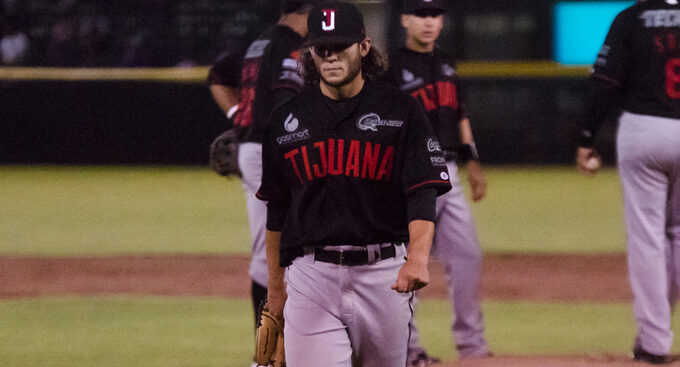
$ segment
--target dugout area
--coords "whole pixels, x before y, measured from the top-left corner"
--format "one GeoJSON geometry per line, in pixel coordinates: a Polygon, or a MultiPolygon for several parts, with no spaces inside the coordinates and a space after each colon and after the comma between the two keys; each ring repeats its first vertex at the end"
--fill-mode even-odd
{"type": "MultiPolygon", "coordinates": [[[[0,68],[0,123],[3,133],[0,137],[0,163],[9,164],[165,164],[206,165],[208,147],[213,138],[229,127],[229,123],[212,101],[205,83],[207,67],[192,68],[140,69],[98,69],[0,68]]],[[[510,63],[461,63],[459,67],[478,148],[483,162],[489,164],[571,164],[576,145],[577,127],[585,99],[587,68],[562,66],[551,62],[510,63]]],[[[604,127],[597,144],[605,159],[612,163],[614,158],[614,125],[613,121],[604,127]]]]}

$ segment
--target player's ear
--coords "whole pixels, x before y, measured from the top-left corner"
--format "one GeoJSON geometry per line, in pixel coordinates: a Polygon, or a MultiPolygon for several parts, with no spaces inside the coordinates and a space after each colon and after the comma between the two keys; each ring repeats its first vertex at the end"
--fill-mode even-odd
{"type": "Polygon", "coordinates": [[[409,23],[411,15],[407,14],[402,14],[401,17],[401,26],[404,28],[408,28],[409,23]]]}
{"type": "Polygon", "coordinates": [[[371,38],[367,37],[362,41],[359,44],[360,53],[361,57],[365,57],[369,52],[372,46],[372,42],[371,38]]]}
{"type": "Polygon", "coordinates": [[[437,27],[440,31],[443,29],[444,21],[444,17],[442,13],[435,18],[437,23],[437,27]]]}

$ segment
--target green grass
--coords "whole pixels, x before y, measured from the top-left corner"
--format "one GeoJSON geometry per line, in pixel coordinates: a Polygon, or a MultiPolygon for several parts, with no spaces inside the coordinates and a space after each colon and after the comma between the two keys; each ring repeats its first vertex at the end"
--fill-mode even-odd
{"type": "MultiPolygon", "coordinates": [[[[155,298],[105,297],[101,298],[48,298],[0,301],[0,358],[4,367],[51,366],[57,367],[94,366],[247,366],[252,352],[251,310],[249,300],[155,298]]],[[[629,354],[633,340],[634,328],[631,306],[626,304],[576,304],[509,302],[484,302],[484,309],[490,346],[497,355],[570,355],[629,354]]],[[[441,300],[423,300],[418,307],[418,321],[424,345],[431,354],[450,360],[456,357],[449,329],[451,316],[449,302],[441,300]]]]}
{"type": "MultiPolygon", "coordinates": [[[[606,354],[625,355],[630,354],[635,333],[635,326],[630,304],[546,303],[516,302],[484,302],[484,309],[488,341],[493,353],[500,355],[597,355],[606,354]]],[[[424,300],[417,307],[417,320],[422,342],[430,354],[449,360],[457,357],[450,332],[451,320],[450,304],[444,300],[424,300]]],[[[680,329],[676,326],[674,329],[677,333],[680,329]]]]}
{"type": "MultiPolygon", "coordinates": [[[[492,167],[486,169],[488,184],[488,196],[479,203],[471,203],[477,226],[477,230],[483,249],[488,252],[515,252],[576,253],[623,252],[626,248],[626,242],[621,189],[616,170],[607,167],[594,178],[587,178],[577,174],[574,167],[492,167]]],[[[463,178],[466,188],[468,182],[463,178]]]]}
{"type": "Polygon", "coordinates": [[[0,204],[0,253],[38,255],[101,255],[127,253],[247,253],[250,248],[244,195],[238,179],[224,179],[206,168],[164,167],[39,167],[0,167],[0,204]]]}
{"type": "Polygon", "coordinates": [[[148,367],[189,366],[248,366],[252,356],[253,344],[252,318],[250,302],[243,300],[147,298],[116,297],[112,298],[88,298],[36,299],[0,302],[0,360],[5,367],[51,366],[55,367],[94,366],[144,366],[148,367]]]}
{"type": "MultiPolygon", "coordinates": [[[[58,256],[151,253],[248,253],[249,237],[244,195],[239,180],[221,178],[207,168],[186,167],[29,167],[0,166],[0,255],[41,255],[58,256]]],[[[486,252],[625,252],[625,243],[620,186],[614,169],[606,169],[595,179],[584,178],[576,173],[573,167],[486,167],[489,184],[488,198],[478,204],[472,204],[482,245],[486,252]]]]}

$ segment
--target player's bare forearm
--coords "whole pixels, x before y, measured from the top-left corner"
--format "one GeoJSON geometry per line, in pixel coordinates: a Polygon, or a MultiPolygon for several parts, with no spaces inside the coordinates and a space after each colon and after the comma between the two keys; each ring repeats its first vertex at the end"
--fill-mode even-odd
{"type": "MultiPolygon", "coordinates": [[[[487,182],[480,162],[475,159],[467,161],[466,168],[468,179],[471,189],[472,198],[475,203],[483,199],[486,195],[487,182]]],[[[474,138],[471,127],[469,118],[462,118],[459,123],[459,131],[461,140],[461,144],[474,144],[474,138]]]]}
{"type": "Polygon", "coordinates": [[[472,198],[474,202],[479,202],[486,196],[487,184],[486,178],[484,173],[480,162],[476,160],[471,160],[466,163],[466,168],[468,179],[471,189],[472,198]]]}
{"type": "Polygon", "coordinates": [[[410,240],[407,255],[407,260],[400,270],[396,282],[390,287],[394,290],[401,293],[407,293],[424,287],[430,282],[428,267],[431,246],[434,233],[434,223],[429,221],[421,220],[414,220],[409,223],[409,232],[410,240]]]}
{"type": "Polygon", "coordinates": [[[281,267],[279,264],[280,255],[279,250],[280,246],[281,232],[276,232],[267,230],[265,236],[265,240],[268,270],[268,291],[267,300],[270,312],[276,316],[282,318],[284,305],[286,296],[285,290],[284,277],[285,268],[281,267]]]}
{"type": "Polygon", "coordinates": [[[473,136],[469,118],[465,117],[466,118],[461,119],[458,126],[459,126],[459,131],[461,142],[461,144],[469,144],[474,142],[474,138],[473,136]]]}
{"type": "Polygon", "coordinates": [[[209,87],[212,96],[215,102],[222,111],[227,114],[230,109],[238,104],[239,92],[237,88],[228,87],[223,85],[214,84],[209,87]]]}

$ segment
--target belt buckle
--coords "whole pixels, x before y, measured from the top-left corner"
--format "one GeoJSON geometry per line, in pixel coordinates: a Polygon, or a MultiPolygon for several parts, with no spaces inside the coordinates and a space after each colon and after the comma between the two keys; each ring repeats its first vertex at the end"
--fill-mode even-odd
{"type": "Polygon", "coordinates": [[[339,261],[338,265],[343,265],[344,253],[344,252],[341,248],[339,251],[339,261]]]}

